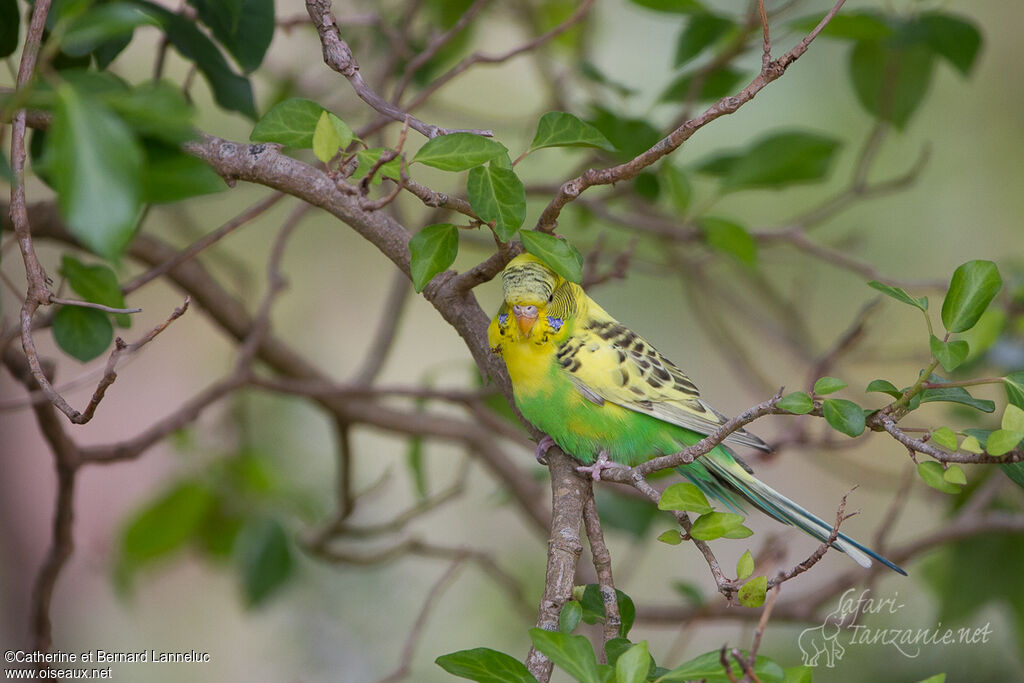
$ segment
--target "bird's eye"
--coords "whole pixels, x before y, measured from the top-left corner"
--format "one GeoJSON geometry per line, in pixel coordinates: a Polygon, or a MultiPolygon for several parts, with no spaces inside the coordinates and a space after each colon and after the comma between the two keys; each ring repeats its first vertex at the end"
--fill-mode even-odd
{"type": "Polygon", "coordinates": [[[549,296],[547,300],[548,303],[552,303],[553,301],[553,291],[549,296]]]}

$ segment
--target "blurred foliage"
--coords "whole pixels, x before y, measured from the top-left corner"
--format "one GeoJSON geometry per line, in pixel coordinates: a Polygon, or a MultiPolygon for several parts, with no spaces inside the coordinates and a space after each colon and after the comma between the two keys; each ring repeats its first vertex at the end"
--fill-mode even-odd
{"type": "MultiPolygon", "coordinates": [[[[188,0],[196,19],[144,0],[60,0],[50,13],[43,48],[49,66],[29,88],[0,95],[4,112],[27,106],[52,114],[52,127],[32,136],[31,171],[54,190],[62,217],[83,248],[62,256],[60,274],[83,300],[112,307],[125,306],[118,282],[126,251],[139,233],[149,204],[178,202],[227,189],[223,179],[180,147],[195,137],[196,111],[179,84],[154,78],[131,83],[115,73],[118,58],[141,33],[154,31],[206,80],[217,107],[253,122],[250,141],[284,145],[286,154],[315,156],[333,176],[359,180],[369,189],[407,176],[427,184],[436,170],[466,196],[479,221],[428,223],[410,241],[412,280],[417,293],[453,264],[480,229],[503,244],[515,239],[565,277],[580,282],[589,272],[586,224],[601,218],[581,202],[570,209],[582,228],[559,237],[530,231],[527,188],[555,179],[547,164],[519,165],[520,160],[555,147],[579,168],[600,168],[629,161],[663,139],[665,109],[688,111],[737,91],[753,76],[747,56],[760,54],[760,26],[742,16],[747,4],[670,0],[632,0],[633,9],[679,27],[659,98],[649,111],[629,100],[637,88],[605,74],[588,53],[587,25],[581,24],[557,38],[572,96],[563,98],[565,110],[544,111],[528,121],[533,140],[518,158],[503,141],[462,133],[435,137],[411,154],[384,143],[375,147],[357,137],[349,123],[281,78],[261,117],[250,75],[260,68],[275,33],[273,0],[188,0]]],[[[1019,264],[970,259],[950,274],[950,282],[936,321],[927,296],[876,280],[867,285],[924,319],[917,350],[929,361],[916,377],[877,378],[865,390],[888,404],[863,405],[844,379],[820,377],[810,392],[789,392],[778,406],[796,415],[819,411],[835,432],[858,438],[871,415],[884,406],[904,414],[938,401],[966,409],[949,415],[950,424],[929,421],[928,443],[946,451],[1005,456],[1024,440],[1024,272],[1019,264]],[[1006,406],[971,394],[978,381],[1005,387],[1006,406]]],[[[245,605],[262,606],[295,578],[296,493],[285,490],[270,455],[246,444],[169,483],[127,519],[117,550],[115,581],[127,594],[149,570],[191,554],[235,572],[245,605]]],[[[602,208],[694,230],[686,249],[707,260],[726,256],[753,278],[766,270],[757,229],[732,213],[755,192],[819,191],[824,198],[845,147],[837,132],[787,126],[697,160],[664,160],[602,198],[602,208]]],[[[896,10],[855,9],[840,13],[821,34],[847,52],[846,83],[867,119],[903,131],[913,126],[940,68],[970,79],[985,41],[972,18],[905,2],[896,10]]],[[[590,584],[563,608],[563,632],[530,631],[534,645],[571,676],[588,681],[729,680],[716,650],[669,670],[658,666],[646,642],[627,641],[635,610],[631,598],[618,591],[623,636],[607,643],[607,664],[600,664],[588,640],[572,633],[580,623],[598,623],[606,617],[598,589],[590,584]]],[[[1024,593],[1014,587],[1020,534],[989,534],[951,542],[926,560],[923,572],[938,601],[942,621],[962,622],[991,602],[1010,605],[1024,650],[1024,593]]],[[[53,336],[61,351],[83,362],[103,355],[128,317],[66,305],[53,316],[53,336]]],[[[751,534],[741,515],[713,510],[702,492],[688,483],[668,487],[658,508],[695,512],[694,539],[743,538],[751,534]]],[[[394,76],[401,77],[412,58],[462,18],[472,0],[428,0],[407,46],[388,63],[394,76]]],[[[445,671],[474,680],[533,680],[517,659],[486,647],[438,657],[445,671]]],[[[602,489],[597,502],[606,527],[646,541],[659,515],[651,505],[602,489]]],[[[411,73],[411,87],[423,87],[478,48],[482,30],[471,22],[411,73]]],[[[920,483],[947,494],[951,511],[976,492],[980,476],[930,460],[918,465],[920,483]]],[[[369,66],[390,48],[386,30],[402,21],[399,3],[381,3],[378,22],[356,39],[373,49],[360,59],[369,66]]],[[[0,58],[17,52],[25,2],[0,0],[0,58]]],[[[736,570],[744,583],[740,603],[752,608],[765,602],[765,583],[747,550],[736,570]]],[[[752,666],[761,681],[810,681],[811,671],[758,656],[752,666]]],[[[534,27],[545,31],[571,15],[577,4],[560,0],[531,4],[534,27]]],[[[423,439],[408,439],[407,460],[418,498],[425,500],[429,489],[423,439]]],[[[493,393],[482,401],[504,420],[516,421],[506,402],[493,393]]],[[[678,581],[676,591],[697,606],[705,599],[696,584],[678,581]]],[[[786,22],[786,28],[806,33],[821,19],[819,14],[786,22]]],[[[1024,464],[1000,465],[1006,476],[1024,488],[1024,464]]],[[[653,252],[670,251],[655,233],[645,246],[653,252]]],[[[657,539],[679,546],[680,533],[673,529],[657,539]]],[[[3,158],[0,178],[11,178],[10,164],[3,158]]],[[[1017,509],[1020,503],[999,499],[993,505],[1017,509]]]]}

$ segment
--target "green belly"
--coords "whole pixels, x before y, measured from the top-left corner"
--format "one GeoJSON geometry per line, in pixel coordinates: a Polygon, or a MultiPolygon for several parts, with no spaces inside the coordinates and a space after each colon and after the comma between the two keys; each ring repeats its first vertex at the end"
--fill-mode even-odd
{"type": "Polygon", "coordinates": [[[568,378],[559,371],[542,390],[530,395],[517,391],[515,395],[517,406],[528,420],[551,437],[561,448],[581,461],[588,464],[594,461],[603,449],[612,461],[632,466],[657,456],[675,452],[698,441],[701,437],[693,432],[608,402],[598,405],[582,395],[568,378]]]}

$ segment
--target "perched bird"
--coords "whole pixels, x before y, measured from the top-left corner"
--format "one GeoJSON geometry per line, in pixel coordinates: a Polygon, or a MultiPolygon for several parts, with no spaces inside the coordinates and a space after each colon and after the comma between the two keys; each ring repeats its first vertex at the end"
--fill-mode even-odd
{"type": "MultiPolygon", "coordinates": [[[[526,418],[547,435],[538,446],[538,460],[553,443],[585,464],[579,468],[599,480],[602,469],[634,465],[658,456],[676,452],[716,430],[727,419],[702,399],[696,386],[679,368],[633,331],[612,317],[575,284],[559,276],[533,255],[523,254],[513,259],[502,273],[504,301],[488,330],[490,348],[503,357],[513,386],[515,403],[526,418]]],[[[755,435],[740,429],[698,460],[677,470],[710,496],[740,513],[740,497],[783,523],[793,525],[821,541],[827,540],[833,527],[757,479],[727,446],[747,446],[769,453],[770,447],[755,435]]],[[[871,567],[872,558],[905,575],[901,568],[841,532],[834,545],[864,567],[871,567]]]]}

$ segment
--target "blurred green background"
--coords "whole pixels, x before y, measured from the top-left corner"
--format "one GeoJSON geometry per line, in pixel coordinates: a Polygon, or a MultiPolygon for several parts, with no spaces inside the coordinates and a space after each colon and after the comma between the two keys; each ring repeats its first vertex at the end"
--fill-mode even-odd
{"type": "MultiPolygon", "coordinates": [[[[264,604],[248,610],[231,569],[188,555],[142,571],[128,594],[115,589],[113,559],[126,519],[172,483],[239,449],[256,454],[269,476],[274,509],[301,536],[331,513],[334,460],[331,424],[303,401],[247,392],[212,407],[190,431],[131,462],[84,471],[76,507],[76,552],[58,583],[53,608],[55,647],[60,650],[194,650],[211,652],[210,664],[115,665],[115,679],[143,681],[368,681],[391,671],[424,599],[447,563],[412,556],[372,567],[333,566],[296,552],[295,578],[264,604]]],[[[985,42],[970,78],[937,64],[925,102],[904,132],[889,133],[872,178],[906,172],[926,146],[931,156],[916,182],[901,192],[860,202],[813,232],[815,237],[899,280],[944,283],[957,265],[969,259],[994,259],[1008,281],[1022,266],[1020,216],[1024,208],[1024,92],[1019,77],[1024,4],[902,1],[846,4],[907,12],[925,6],[970,16],[982,30],[985,42]]],[[[639,332],[688,372],[714,406],[731,415],[767,397],[776,387],[806,388],[806,359],[757,325],[775,318],[753,292],[759,282],[722,258],[708,264],[705,275],[746,302],[747,315],[712,300],[714,316],[764,379],[747,376],[707,330],[692,306],[706,294],[665,274],[655,247],[640,246],[628,278],[603,284],[592,292],[605,308],[639,332]]],[[[672,158],[685,169],[777,130],[800,127],[839,137],[844,147],[827,183],[778,192],[750,191],[720,199],[714,210],[758,229],[774,228],[846,183],[873,121],[857,103],[847,77],[848,44],[821,38],[785,75],[741,109],[703,129],[672,158]]],[[[329,216],[314,212],[291,242],[282,266],[290,285],[273,313],[275,331],[335,377],[350,377],[362,366],[392,275],[393,266],[362,238],[329,216]]],[[[52,461],[28,410],[4,407],[0,423],[0,646],[24,647],[29,587],[47,546],[54,484],[52,461]]],[[[136,433],[231,369],[233,348],[199,311],[192,311],[125,367],[94,421],[74,432],[83,443],[104,443],[136,433]]],[[[761,479],[826,517],[854,483],[849,507],[863,511],[843,529],[866,541],[880,521],[908,463],[905,450],[878,434],[842,450],[790,450],[769,462],[752,462],[761,479]]],[[[672,54],[684,17],[652,12],[625,1],[601,2],[594,8],[590,55],[608,79],[627,84],[636,94],[606,104],[665,128],[679,112],[656,101],[672,75],[672,54]]],[[[839,667],[816,670],[815,681],[916,680],[944,670],[952,681],[1019,680],[1022,641],[1010,602],[992,601],[960,626],[993,625],[991,642],[963,647],[929,647],[913,658],[881,645],[849,646],[839,667]]],[[[486,551],[523,583],[532,606],[540,598],[546,547],[488,475],[475,465],[463,497],[414,521],[406,535],[486,551]]],[[[416,650],[410,681],[449,680],[432,659],[455,650],[486,645],[522,657],[529,646],[528,621],[475,566],[467,566],[435,610],[416,650]]],[[[490,127],[515,155],[528,144],[545,101],[533,62],[524,59],[473,69],[444,89],[419,117],[449,127],[490,127]]],[[[762,248],[760,273],[806,322],[805,350],[815,354],[827,349],[875,294],[864,278],[779,245],[762,248]]],[[[472,388],[476,372],[461,340],[423,299],[414,295],[405,308],[396,344],[380,380],[386,384],[472,388]]],[[[672,583],[691,582],[711,601],[719,599],[700,555],[687,545],[671,547],[652,541],[668,522],[660,519],[642,540],[621,531],[607,533],[619,587],[640,604],[685,602],[672,583]]],[[[307,27],[277,34],[255,82],[261,111],[285,90],[315,99],[356,126],[370,119],[346,82],[324,66],[315,34],[307,27]]],[[[927,356],[919,318],[888,300],[871,320],[861,347],[840,366],[851,393],[880,375],[909,384],[927,356]]],[[[354,429],[357,491],[382,483],[361,502],[354,523],[381,522],[416,501],[407,462],[408,440],[365,428],[354,429]]],[[[288,200],[202,256],[226,275],[234,292],[255,308],[272,239],[293,203],[288,200]]],[[[153,212],[145,229],[183,246],[266,194],[264,189],[241,187],[153,212]]],[[[632,639],[648,639],[660,664],[670,666],[727,642],[749,644],[753,624],[719,621],[688,629],[637,624],[632,639]]],[[[939,609],[916,561],[908,578],[883,576],[875,593],[906,605],[893,616],[868,618],[867,625],[922,629],[938,627],[939,609]]],[[[917,482],[891,539],[901,542],[936,528],[946,507],[945,497],[917,482]]],[[[247,140],[252,122],[214,109],[204,82],[193,87],[201,129],[234,140],[247,140]]],[[[525,40],[498,3],[478,22],[473,46],[493,53],[525,40]]],[[[632,235],[567,210],[558,229],[582,249],[603,237],[612,248],[625,245],[632,235]]],[[[577,151],[546,150],[518,167],[528,185],[561,181],[581,158],[577,151]]],[[[427,486],[435,492],[452,480],[463,454],[456,446],[425,444],[427,486]]],[[[181,299],[162,283],[148,287],[128,301],[145,309],[136,330],[158,323],[181,299]]],[[[799,624],[771,624],[762,651],[785,665],[799,664],[799,624]]],[[[131,82],[148,77],[156,34],[141,32],[115,66],[131,82]]],[[[849,566],[848,558],[831,554],[817,568],[783,588],[783,597],[812,590],[849,566]]],[[[767,533],[784,533],[793,565],[816,544],[759,516],[750,520],[756,549],[767,533]]],[[[384,55],[365,28],[352,27],[350,39],[365,73],[384,55]]],[[[98,374],[102,359],[84,366],[61,356],[58,379],[98,374]]],[[[420,168],[418,178],[438,190],[457,189],[457,177],[420,168]]],[[[475,250],[464,243],[455,268],[466,269],[491,252],[483,238],[475,250]]],[[[403,197],[401,216],[413,229],[427,221],[426,209],[403,197]]],[[[754,430],[770,441],[787,431],[785,418],[760,420],[754,430]]],[[[781,25],[773,33],[777,53],[798,41],[800,34],[781,25]]],[[[722,541],[718,556],[730,567],[748,545],[722,541]]],[[[476,290],[487,311],[497,308],[499,290],[493,282],[476,290]]],[[[374,10],[373,3],[334,2],[338,17],[374,10]]],[[[2,374],[0,394],[6,402],[23,397],[21,387],[2,374]]],[[[17,254],[4,253],[3,271],[20,283],[17,254]]],[[[21,303],[4,288],[1,311],[11,319],[21,303]]],[[[303,3],[278,0],[278,16],[300,15],[303,3]]],[[[829,3],[808,2],[788,17],[824,12],[829,3]]],[[[40,244],[43,261],[55,265],[63,249],[40,244]]],[[[172,53],[167,72],[178,79],[188,66],[172,53]]],[[[536,219],[548,196],[531,199],[527,225],[536,219]]],[[[88,382],[68,396],[78,406],[92,393],[88,382]]],[[[58,356],[49,334],[36,335],[44,354],[58,356]]],[[[544,476],[527,449],[521,449],[522,466],[544,476]]],[[[582,113],[588,98],[574,91],[568,105],[582,113]]],[[[711,182],[697,178],[697,197],[710,197],[711,182]]],[[[752,52],[740,61],[754,73],[761,56],[752,52]]],[[[941,422],[947,409],[932,406],[922,413],[941,422]]],[[[555,68],[572,61],[569,50],[554,55],[555,68]]],[[[49,191],[32,181],[29,197],[45,197],[49,191]]],[[[720,2],[724,12],[746,3],[720,2]]],[[[919,290],[939,301],[939,289],[919,290]]],[[[1001,401],[1001,391],[977,393],[1001,401]]]]}

